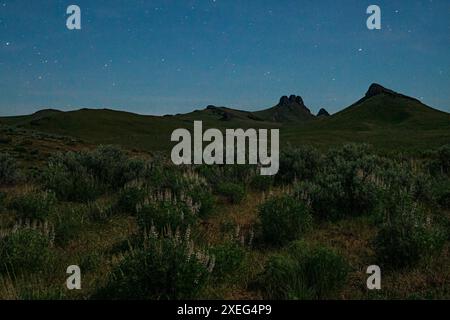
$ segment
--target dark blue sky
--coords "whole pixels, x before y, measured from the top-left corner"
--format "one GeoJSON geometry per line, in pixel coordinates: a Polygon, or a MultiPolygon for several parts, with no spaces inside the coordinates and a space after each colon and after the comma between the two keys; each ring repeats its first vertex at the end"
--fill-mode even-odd
{"type": "Polygon", "coordinates": [[[281,95],[299,94],[314,112],[322,106],[333,112],[349,105],[361,97],[372,82],[378,82],[392,89],[421,99],[429,105],[448,111],[450,107],[450,0],[367,1],[355,0],[330,1],[270,0],[177,0],[152,0],[144,1],[124,0],[56,1],[0,0],[0,115],[31,113],[46,106],[66,110],[84,107],[121,109],[146,114],[160,114],[186,112],[212,104],[255,110],[274,105],[281,95]],[[66,7],[71,4],[80,5],[82,12],[82,31],[69,31],[66,27],[66,7]],[[382,12],[382,30],[369,31],[366,26],[366,9],[371,4],[380,5],[382,12]]]}

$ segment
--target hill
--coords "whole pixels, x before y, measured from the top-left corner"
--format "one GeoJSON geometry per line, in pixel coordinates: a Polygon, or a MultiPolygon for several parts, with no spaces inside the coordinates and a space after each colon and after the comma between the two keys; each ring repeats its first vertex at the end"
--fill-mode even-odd
{"type": "Polygon", "coordinates": [[[194,120],[202,120],[205,127],[226,128],[281,128],[281,144],[289,143],[296,145],[306,143],[322,147],[348,142],[367,142],[383,149],[420,149],[439,146],[450,141],[450,114],[432,108],[415,99],[396,92],[377,84],[372,84],[363,98],[339,112],[330,116],[313,116],[299,95],[283,96],[276,106],[259,111],[252,112],[223,107],[211,106],[185,114],[161,116],[148,116],[106,109],[84,109],[67,112],[48,109],[26,116],[0,118],[0,124],[41,132],[72,137],[94,144],[117,144],[132,148],[151,151],[158,150],[166,150],[171,147],[170,138],[172,131],[178,128],[191,128],[194,120]]]}
{"type": "Polygon", "coordinates": [[[310,143],[322,145],[327,145],[342,142],[367,142],[373,144],[382,149],[421,149],[444,144],[450,142],[450,114],[432,108],[415,99],[385,88],[377,84],[372,84],[364,97],[345,109],[329,117],[320,117],[315,121],[300,127],[290,127],[285,129],[285,138],[295,144],[302,143],[310,143]]]}

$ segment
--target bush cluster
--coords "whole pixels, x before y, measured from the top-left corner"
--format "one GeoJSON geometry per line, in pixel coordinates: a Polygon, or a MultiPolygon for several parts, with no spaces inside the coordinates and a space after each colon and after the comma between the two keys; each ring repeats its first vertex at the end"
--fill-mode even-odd
{"type": "Polygon", "coordinates": [[[260,206],[258,213],[262,229],[262,236],[265,243],[275,246],[282,246],[293,240],[299,239],[300,237],[312,227],[312,217],[309,208],[305,203],[297,201],[295,198],[288,195],[282,195],[284,196],[275,197],[268,200],[260,206]]]}
{"type": "Polygon", "coordinates": [[[0,273],[18,274],[32,272],[41,272],[47,268],[51,258],[50,241],[48,237],[35,230],[29,229],[22,229],[11,234],[0,240],[0,273]]]}
{"type": "Polygon", "coordinates": [[[399,195],[385,208],[383,222],[374,241],[374,247],[379,263],[389,268],[402,268],[412,266],[419,262],[423,258],[440,252],[446,239],[445,232],[434,222],[432,217],[425,211],[425,209],[415,202],[409,194],[405,193],[399,195]]]}
{"type": "Polygon", "coordinates": [[[349,270],[349,267],[344,258],[333,250],[324,246],[310,245],[302,241],[296,241],[290,245],[285,252],[271,256],[266,264],[264,272],[261,277],[261,283],[263,292],[266,298],[271,299],[321,299],[332,298],[342,287],[345,284],[349,270]]]}
{"type": "Polygon", "coordinates": [[[7,153],[0,153],[0,186],[5,185],[10,185],[15,183],[19,180],[20,176],[20,172],[16,164],[16,160],[11,156],[7,153]]]}
{"type": "Polygon", "coordinates": [[[177,234],[160,236],[151,231],[142,248],[133,249],[112,272],[107,284],[96,293],[94,298],[107,299],[140,299],[163,300],[193,299],[197,297],[205,286],[215,265],[215,259],[206,252],[195,249],[193,242],[189,237],[189,230],[186,235],[177,234]]]}
{"type": "Polygon", "coordinates": [[[59,200],[76,201],[91,201],[95,199],[100,195],[108,191],[115,191],[121,188],[128,182],[138,177],[145,168],[144,162],[137,159],[129,158],[121,149],[111,146],[101,146],[94,151],[76,152],[70,152],[63,154],[57,154],[50,159],[47,167],[43,173],[43,182],[46,187],[55,192],[59,200]]]}

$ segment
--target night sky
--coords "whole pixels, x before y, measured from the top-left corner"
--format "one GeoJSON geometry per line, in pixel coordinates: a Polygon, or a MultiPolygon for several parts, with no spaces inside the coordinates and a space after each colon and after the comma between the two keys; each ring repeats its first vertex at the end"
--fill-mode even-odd
{"type": "Polygon", "coordinates": [[[323,107],[334,113],[358,100],[373,81],[397,91],[422,99],[425,104],[450,112],[450,0],[397,0],[375,1],[349,0],[338,1],[222,0],[173,1],[151,0],[144,1],[122,0],[58,1],[0,0],[0,115],[27,114],[46,107],[67,110],[83,108],[111,108],[146,114],[160,114],[186,112],[211,104],[253,110],[274,106],[281,95],[299,94],[314,112],[323,107]],[[81,7],[82,14],[82,30],[72,32],[66,28],[66,8],[73,3],[81,7]],[[366,26],[366,9],[371,4],[380,5],[382,12],[382,30],[369,31],[366,26]]]}

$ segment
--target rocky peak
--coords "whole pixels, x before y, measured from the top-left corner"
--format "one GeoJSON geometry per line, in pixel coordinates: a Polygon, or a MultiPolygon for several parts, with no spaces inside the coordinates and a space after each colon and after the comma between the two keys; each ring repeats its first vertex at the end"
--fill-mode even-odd
{"type": "Polygon", "coordinates": [[[367,98],[369,98],[383,93],[388,94],[394,95],[397,94],[397,93],[380,85],[376,83],[372,83],[374,84],[371,84],[365,96],[367,98]]]}
{"type": "Polygon", "coordinates": [[[304,102],[301,96],[293,95],[288,96],[283,96],[281,97],[278,105],[281,106],[287,106],[295,104],[299,105],[304,106],[304,102]]]}
{"type": "Polygon", "coordinates": [[[321,108],[318,113],[317,115],[318,117],[325,116],[330,116],[329,112],[325,109],[323,108],[321,108]]]}

